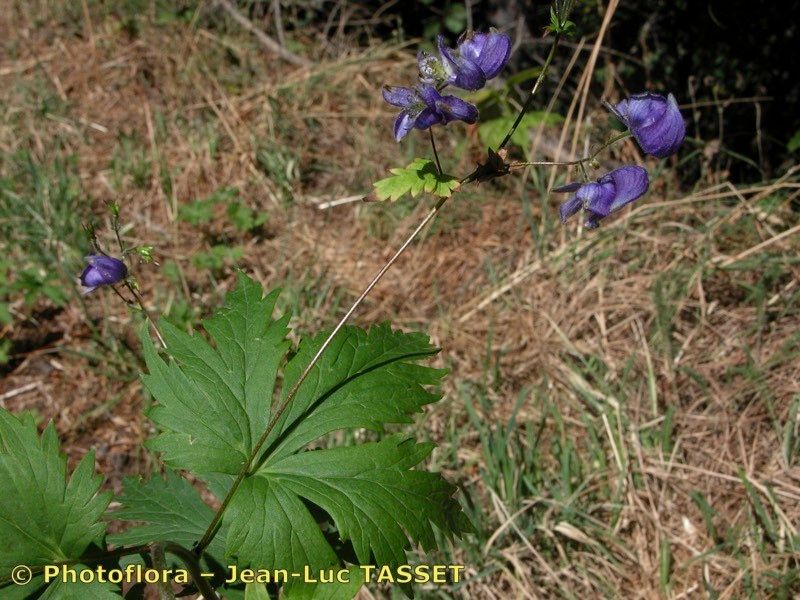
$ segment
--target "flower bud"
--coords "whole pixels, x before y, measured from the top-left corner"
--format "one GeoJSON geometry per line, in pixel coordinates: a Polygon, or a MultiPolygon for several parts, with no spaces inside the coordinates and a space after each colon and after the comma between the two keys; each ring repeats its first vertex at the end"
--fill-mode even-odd
{"type": "Polygon", "coordinates": [[[677,104],[676,100],[672,94],[667,97],[649,92],[632,96],[624,100],[611,109],[616,117],[620,119],[629,130],[644,152],[660,159],[676,153],[685,138],[685,124],[677,104]]]}
{"type": "Polygon", "coordinates": [[[84,293],[89,293],[93,291],[98,287],[106,285],[113,285],[122,281],[128,276],[127,268],[124,262],[118,259],[109,256],[101,255],[90,255],[86,257],[87,266],[80,275],[80,282],[84,289],[84,293]]]}

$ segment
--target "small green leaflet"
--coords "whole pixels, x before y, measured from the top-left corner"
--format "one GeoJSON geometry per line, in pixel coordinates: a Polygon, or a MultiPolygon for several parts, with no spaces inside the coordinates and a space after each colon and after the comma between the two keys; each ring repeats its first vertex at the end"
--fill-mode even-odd
{"type": "Polygon", "coordinates": [[[111,493],[97,493],[103,479],[94,472],[94,454],[90,452],[80,462],[69,479],[66,458],[59,450],[59,444],[54,427],[50,423],[40,437],[33,419],[20,418],[0,408],[0,538],[4,541],[0,546],[0,579],[6,579],[15,565],[26,565],[34,569],[57,562],[79,559],[90,544],[101,544],[106,525],[99,520],[109,503],[111,493]]]}
{"type": "Polygon", "coordinates": [[[408,167],[391,169],[392,176],[378,181],[374,183],[375,192],[374,193],[378,200],[388,200],[395,201],[409,192],[413,198],[424,192],[440,197],[450,197],[460,184],[457,178],[453,176],[439,173],[434,163],[430,160],[422,158],[416,158],[408,167]]]}
{"type": "MultiPolygon", "coordinates": [[[[307,449],[333,431],[368,429],[382,434],[385,424],[411,422],[413,415],[441,397],[427,388],[438,385],[446,371],[419,364],[438,352],[425,334],[396,331],[386,323],[366,329],[343,327],[300,387],[292,403],[280,418],[252,468],[232,498],[211,551],[241,568],[290,570],[339,568],[345,562],[337,551],[346,541],[361,564],[401,564],[412,544],[434,549],[438,532],[449,538],[469,529],[454,495],[456,489],[438,474],[417,468],[434,448],[401,435],[379,435],[379,441],[319,449],[307,449]]],[[[258,440],[280,399],[284,399],[325,339],[326,333],[302,341],[289,360],[288,315],[272,317],[277,291],[263,297],[261,285],[241,274],[236,289],[227,295],[224,308],[202,324],[209,337],[188,334],[162,321],[162,330],[168,350],[163,358],[148,337],[143,339],[148,372],[142,379],[157,401],[150,413],[160,432],[149,444],[171,468],[187,470],[204,480],[216,495],[223,495],[258,440]]],[[[117,517],[146,523],[111,538],[118,543],[185,533],[181,540],[188,546],[199,537],[211,516],[190,486],[174,474],[147,484],[128,482],[117,517]],[[165,506],[170,497],[181,498],[165,506]]],[[[318,593],[291,586],[292,597],[317,598],[318,593]]]]}
{"type": "MultiPolygon", "coordinates": [[[[548,125],[560,125],[564,118],[557,114],[540,111],[526,112],[511,138],[511,142],[520,147],[527,148],[530,143],[528,128],[537,127],[541,124],[548,125]]],[[[482,122],[479,126],[479,137],[483,146],[496,150],[515,121],[516,116],[502,116],[482,122]]]]}

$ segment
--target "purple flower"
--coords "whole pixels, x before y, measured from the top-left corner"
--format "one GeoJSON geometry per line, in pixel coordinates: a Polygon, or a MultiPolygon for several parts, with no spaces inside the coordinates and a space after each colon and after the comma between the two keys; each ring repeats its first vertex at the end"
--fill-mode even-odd
{"type": "Polygon", "coordinates": [[[642,149],[646,153],[659,158],[663,158],[675,153],[681,145],[685,137],[685,124],[674,96],[670,94],[666,97],[648,92],[642,94],[638,94],[624,100],[611,109],[615,115],[627,126],[642,149]]]}
{"type": "Polygon", "coordinates": [[[402,109],[395,121],[394,128],[394,135],[398,142],[413,128],[424,130],[436,124],[446,124],[455,120],[459,120],[469,123],[476,123],[478,116],[478,111],[475,106],[451,95],[442,96],[432,85],[422,84],[415,88],[385,86],[383,90],[383,96],[386,102],[402,109]]]}
{"type": "Polygon", "coordinates": [[[467,31],[459,38],[456,50],[448,48],[442,35],[437,36],[437,44],[441,59],[422,51],[418,56],[418,63],[420,78],[423,82],[436,85],[449,84],[467,90],[477,90],[483,87],[488,80],[497,76],[507,62],[511,52],[511,40],[508,35],[494,31],[486,33],[467,31]]]}
{"type": "Polygon", "coordinates": [[[126,278],[128,273],[125,263],[118,259],[103,255],[89,255],[85,259],[88,264],[81,274],[80,279],[81,284],[84,288],[84,293],[89,293],[98,287],[106,285],[112,285],[118,283],[126,278]]]}
{"type": "Polygon", "coordinates": [[[585,183],[571,183],[553,190],[555,192],[575,192],[568,200],[561,204],[559,210],[562,223],[582,208],[589,213],[584,227],[591,229],[598,226],[601,219],[639,198],[647,191],[649,184],[647,172],[644,168],[637,166],[625,166],[610,172],[603,176],[595,182],[585,183]]]}

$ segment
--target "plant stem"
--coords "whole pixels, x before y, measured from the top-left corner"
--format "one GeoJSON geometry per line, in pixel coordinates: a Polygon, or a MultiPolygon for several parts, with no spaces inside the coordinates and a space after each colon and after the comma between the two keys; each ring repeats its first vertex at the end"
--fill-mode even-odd
{"type": "MultiPolygon", "coordinates": [[[[163,543],[157,542],[152,544],[150,553],[154,569],[162,571],[166,569],[165,547],[163,543]]],[[[157,584],[159,595],[159,600],[176,600],[175,595],[172,589],[170,582],[161,578],[157,584]]]]}
{"type": "MultiPolygon", "coordinates": [[[[277,407],[271,417],[265,430],[251,451],[246,462],[238,474],[204,534],[192,550],[199,556],[211,542],[218,530],[223,515],[240,484],[249,473],[258,455],[283,414],[298,392],[301,385],[308,376],[334,338],[372,290],[427,225],[434,219],[448,199],[442,196],[395,253],[372,279],[325,340],[284,399],[277,407]]],[[[551,63],[561,36],[556,34],[549,54],[525,104],[498,149],[499,153],[510,139],[526,111],[530,106],[551,63]]],[[[471,173],[460,180],[461,184],[469,183],[477,180],[486,165],[478,165],[471,173]]],[[[433,136],[431,132],[431,140],[437,167],[441,170],[433,136]]]]}
{"type": "Polygon", "coordinates": [[[531,166],[567,166],[582,165],[593,160],[604,150],[615,143],[631,136],[630,132],[626,131],[615,136],[599,147],[592,153],[585,157],[571,161],[544,161],[522,162],[514,162],[509,165],[510,169],[514,169],[531,166]]]}
{"type": "Polygon", "coordinates": [[[555,55],[556,50],[562,34],[557,33],[554,38],[550,50],[540,73],[536,80],[532,89],[525,103],[519,112],[512,126],[500,144],[497,149],[498,152],[506,146],[519,125],[524,115],[530,107],[537,92],[542,82],[555,55]]]}
{"type": "Polygon", "coordinates": [[[142,298],[130,281],[125,280],[125,285],[134,297],[140,309],[153,328],[159,341],[164,349],[167,345],[158,327],[156,322],[152,317],[146,307],[142,298]]]}
{"type": "Polygon", "coordinates": [[[339,331],[340,331],[370,292],[425,227],[438,213],[448,198],[440,198],[434,206],[385,265],[380,269],[325,340],[284,399],[277,407],[271,418],[264,432],[254,446],[245,465],[240,471],[202,538],[196,545],[194,549],[195,554],[200,554],[210,543],[217,531],[223,514],[242,480],[248,475],[253,463],[278,421],[298,392],[300,387],[339,331]]]}
{"type": "Polygon", "coordinates": [[[199,564],[197,555],[193,552],[175,543],[166,543],[164,546],[164,551],[174,555],[181,559],[186,566],[190,574],[195,585],[205,600],[219,600],[219,597],[214,590],[203,572],[199,564]]]}
{"type": "Polygon", "coordinates": [[[431,145],[434,157],[438,172],[441,175],[443,171],[440,161],[434,137],[433,129],[432,127],[428,129],[430,138],[431,145]]]}
{"type": "MultiPolygon", "coordinates": [[[[134,286],[127,278],[124,284],[129,291],[134,297],[139,308],[155,331],[157,337],[163,348],[167,347],[166,343],[155,321],[150,314],[144,303],[143,299],[134,286]]],[[[112,213],[112,221],[111,223],[123,260],[127,251],[121,237],[119,225],[119,217],[118,212],[112,213]]],[[[93,242],[95,246],[99,251],[108,256],[102,249],[97,241],[96,237],[93,237],[93,242]]],[[[116,288],[114,287],[114,291],[127,303],[116,288]]]]}

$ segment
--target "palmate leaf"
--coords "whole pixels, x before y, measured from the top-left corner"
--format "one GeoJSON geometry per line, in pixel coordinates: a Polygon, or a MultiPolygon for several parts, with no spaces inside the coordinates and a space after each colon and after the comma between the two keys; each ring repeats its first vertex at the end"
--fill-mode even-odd
{"type": "MultiPolygon", "coordinates": [[[[0,579],[6,579],[16,565],[26,565],[32,569],[57,562],[79,559],[90,544],[101,544],[106,526],[100,519],[111,498],[111,493],[97,493],[103,479],[94,473],[94,453],[87,453],[75,469],[71,478],[67,477],[67,459],[60,451],[55,429],[51,423],[39,437],[35,423],[22,419],[0,408],[0,540],[0,579]]],[[[32,583],[22,587],[27,588],[36,585],[32,583]]]]}
{"type": "MultiPolygon", "coordinates": [[[[465,531],[463,516],[453,496],[455,489],[438,474],[416,469],[434,447],[395,435],[371,443],[327,449],[308,450],[308,445],[334,430],[367,428],[381,433],[386,424],[411,422],[412,415],[441,397],[425,388],[438,384],[445,371],[418,364],[438,351],[423,334],[394,331],[387,324],[365,330],[346,326],[337,335],[302,384],[257,457],[251,473],[242,482],[223,517],[223,529],[214,540],[224,544],[225,558],[249,568],[321,569],[341,564],[335,537],[351,544],[360,563],[397,564],[405,561],[405,551],[413,543],[432,549],[437,529],[449,536],[465,531]]],[[[148,374],[142,378],[157,401],[150,414],[161,432],[150,444],[172,468],[189,470],[205,480],[218,496],[223,496],[267,425],[270,414],[287,396],[325,339],[325,334],[301,341],[296,353],[287,361],[287,316],[271,319],[276,293],[263,297],[260,285],[241,274],[237,288],[227,296],[224,309],[203,324],[211,339],[184,333],[166,324],[162,329],[167,345],[166,359],[161,357],[149,339],[144,340],[148,374]],[[272,390],[282,364],[281,391],[272,390]]],[[[191,537],[208,524],[208,513],[187,495],[169,508],[170,517],[146,513],[154,508],[145,494],[125,494],[120,518],[147,522],[148,533],[136,528],[112,539],[131,543],[181,523],[196,520],[199,528],[191,529],[191,537]]]]}
{"type": "Polygon", "coordinates": [[[450,197],[453,191],[460,186],[458,179],[453,176],[438,172],[436,165],[428,159],[416,158],[408,167],[391,169],[391,176],[374,183],[374,195],[379,200],[387,200],[395,201],[407,193],[414,197],[418,196],[423,191],[439,197],[450,197]]]}

